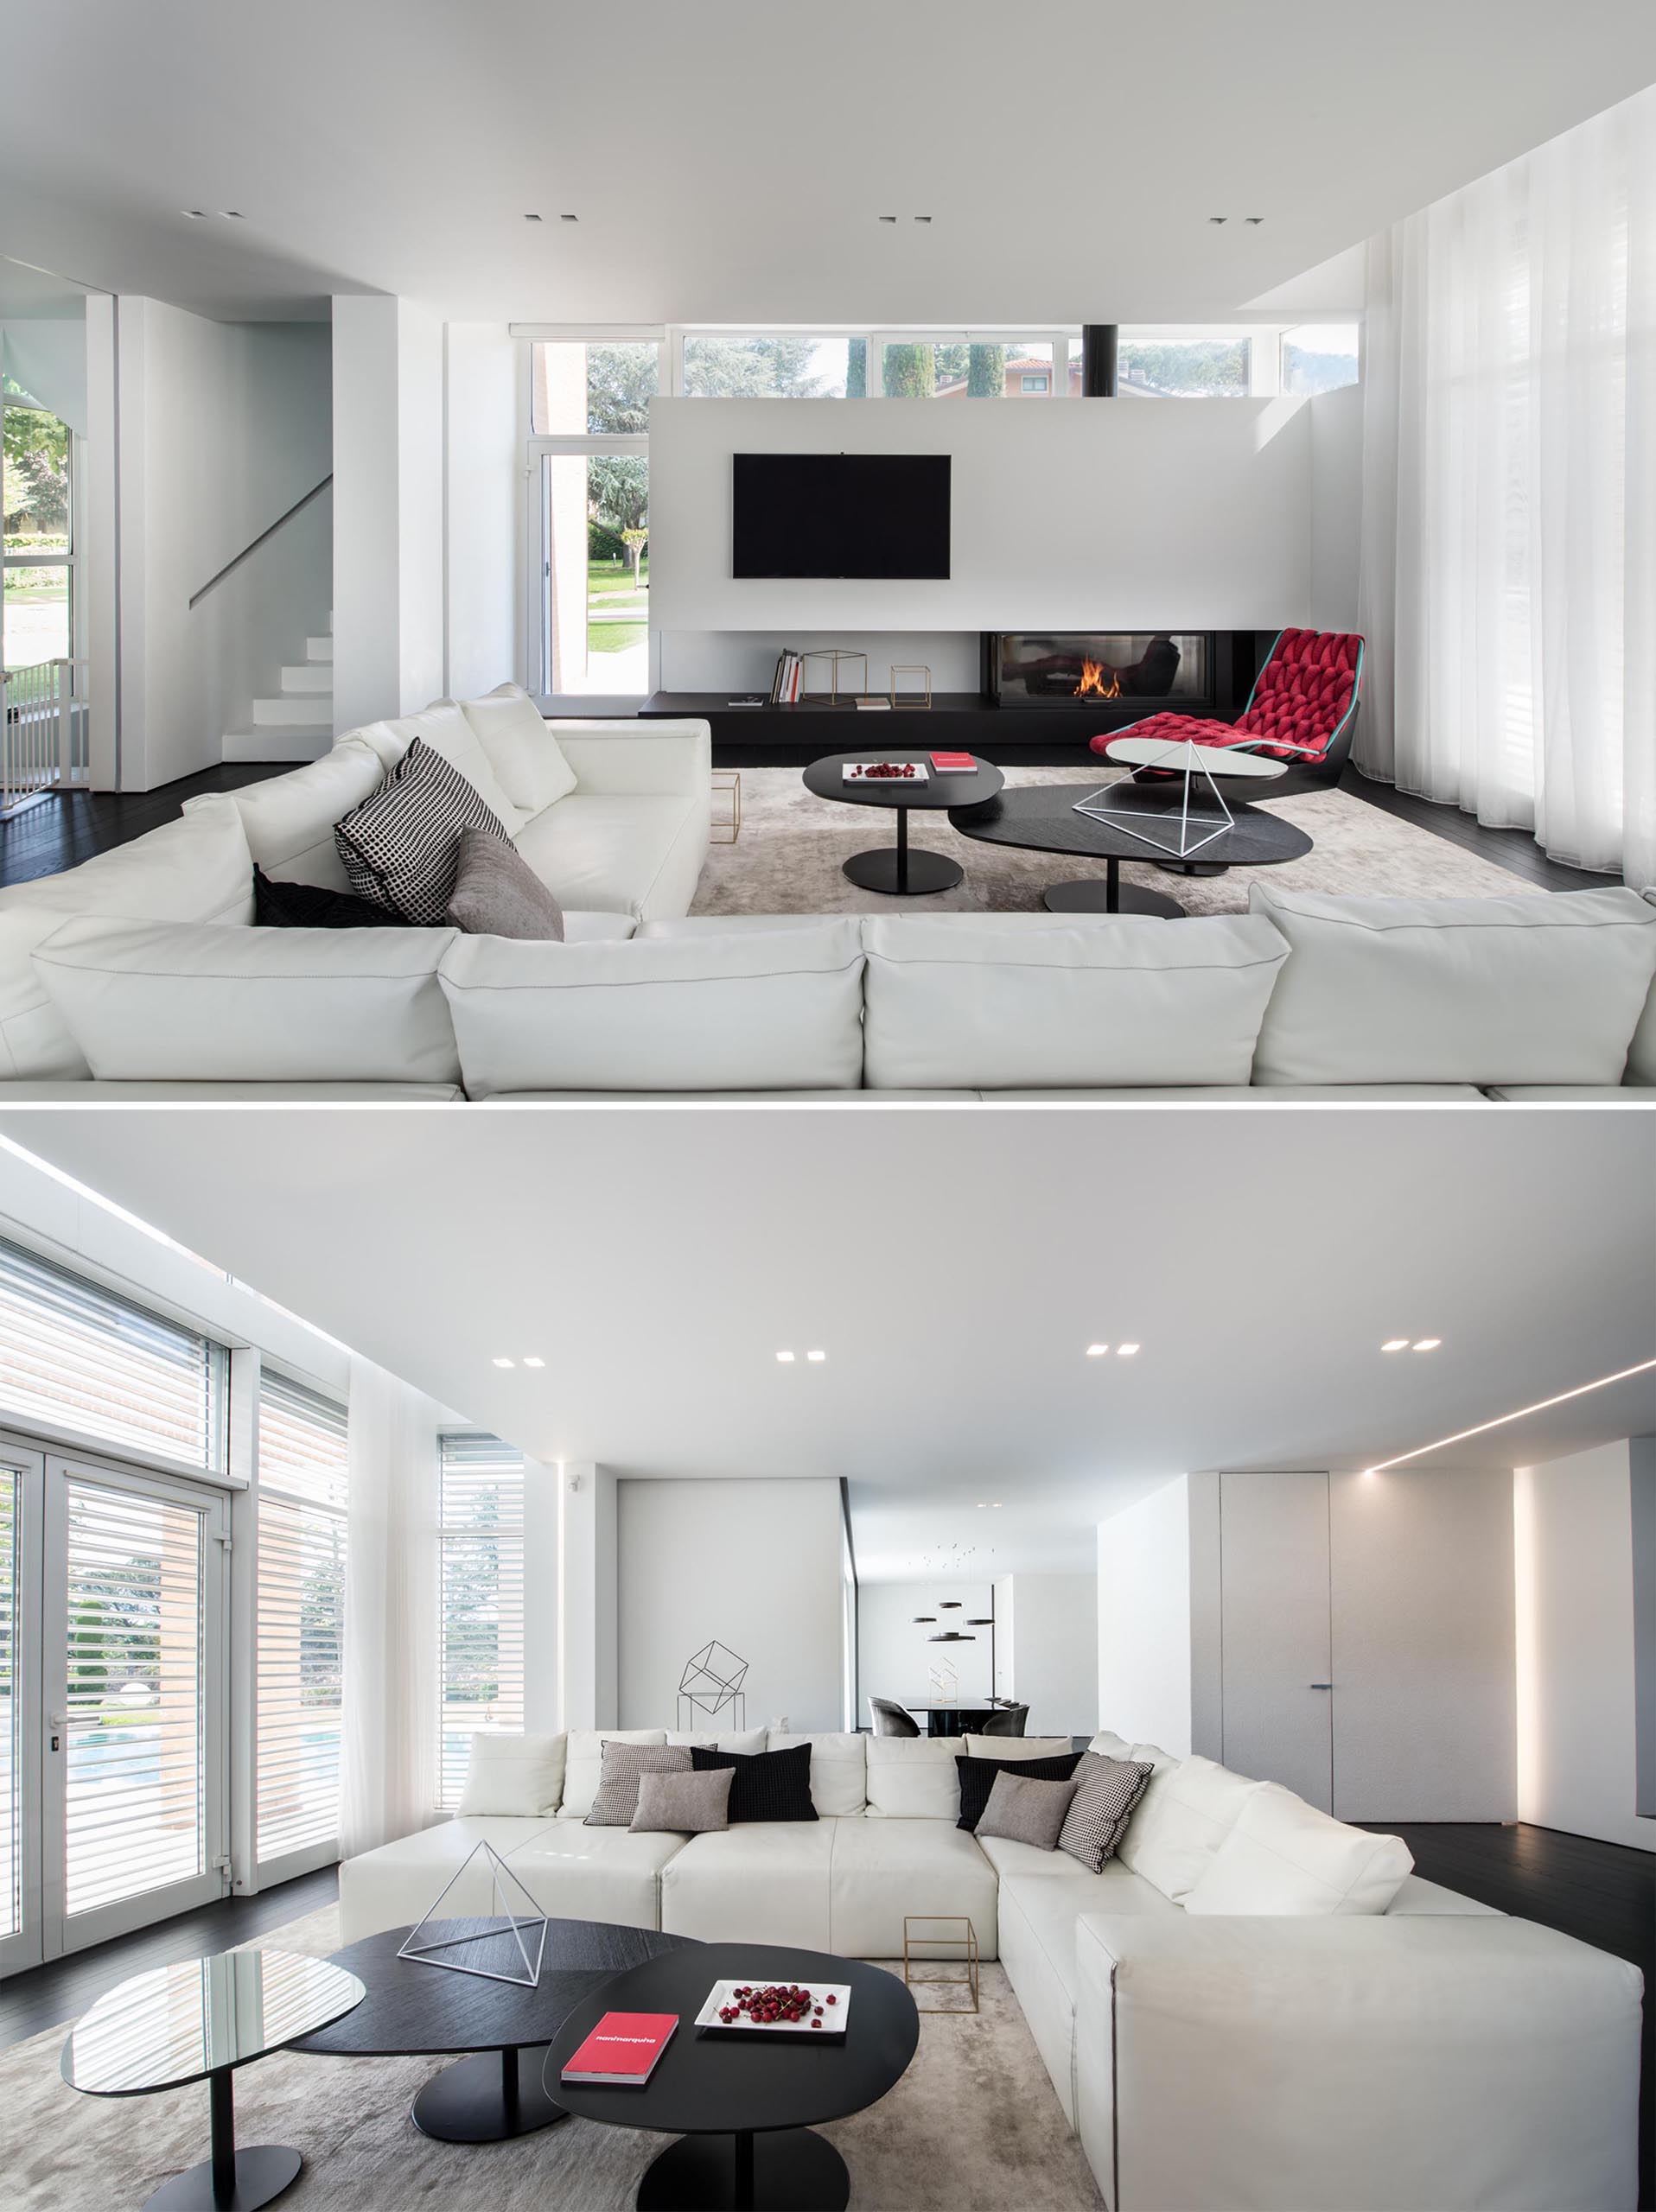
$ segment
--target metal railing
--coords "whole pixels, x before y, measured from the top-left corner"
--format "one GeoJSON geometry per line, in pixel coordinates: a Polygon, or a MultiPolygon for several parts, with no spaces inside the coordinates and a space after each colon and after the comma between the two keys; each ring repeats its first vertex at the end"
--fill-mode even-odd
{"type": "Polygon", "coordinates": [[[0,700],[3,700],[3,722],[0,731],[0,819],[7,818],[36,799],[88,782],[89,709],[80,680],[88,664],[85,659],[57,658],[17,670],[0,670],[0,700]]]}

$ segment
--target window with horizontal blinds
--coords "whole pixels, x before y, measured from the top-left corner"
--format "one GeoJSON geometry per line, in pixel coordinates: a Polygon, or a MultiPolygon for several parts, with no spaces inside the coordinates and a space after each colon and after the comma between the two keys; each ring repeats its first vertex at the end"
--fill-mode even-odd
{"type": "Polygon", "coordinates": [[[464,1787],[471,1734],[484,1730],[521,1731],[524,1713],[524,1464],[522,1455],[491,1435],[455,1433],[441,1437],[439,1477],[439,1587],[441,1674],[438,1806],[449,1810],[456,1807],[464,1787]]]}
{"type": "Polygon", "coordinates": [[[258,1427],[256,1826],[256,1857],[262,1866],[295,1853],[333,1846],[338,1838],[347,1518],[348,1417],[347,1407],[268,1369],[260,1380],[258,1427]]]}
{"type": "Polygon", "coordinates": [[[16,1935],[22,1925],[21,1864],[22,1814],[21,1712],[16,1697],[19,1629],[18,1541],[21,1514],[22,1475],[16,1468],[0,1466],[0,1938],[16,1935]]]}
{"type": "Polygon", "coordinates": [[[204,1337],[17,1247],[0,1242],[0,1413],[15,1421],[42,1420],[146,1455],[158,1453],[190,1466],[216,1471],[225,1466],[225,1357],[222,1348],[204,1337]]]}

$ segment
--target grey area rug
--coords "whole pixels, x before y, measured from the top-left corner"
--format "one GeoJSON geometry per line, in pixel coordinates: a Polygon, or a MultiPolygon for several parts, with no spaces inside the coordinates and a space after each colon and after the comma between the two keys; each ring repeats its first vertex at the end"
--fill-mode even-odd
{"type": "MultiPolygon", "coordinates": [[[[952,857],[965,870],[965,881],[952,891],[901,901],[857,887],[840,871],[849,855],[895,842],[890,810],[823,801],[805,791],[799,772],[788,766],[742,771],[742,824],[738,842],[711,847],[691,912],[697,914],[893,912],[1025,912],[1036,910],[1048,885],[1104,874],[1103,863],[975,842],[952,831],[944,813],[910,812],[911,843],[952,857]]],[[[1334,790],[1287,798],[1271,808],[1311,836],[1315,849],[1298,861],[1204,878],[1170,874],[1149,863],[1124,863],[1123,880],[1163,892],[1192,912],[1245,912],[1254,879],[1289,890],[1354,894],[1443,897],[1543,893],[1540,887],[1351,795],[1334,790]]],[[[1083,792],[1114,778],[1092,768],[1014,768],[1005,771],[1008,785],[1066,783],[1083,792]]]]}
{"type": "MultiPolygon", "coordinates": [[[[321,2058],[283,2052],[239,2071],[235,2077],[238,2142],[286,2144],[302,2152],[306,2166],[281,2203],[296,2212],[398,2212],[401,2207],[460,2208],[463,2212],[630,2212],[640,2176],[667,2138],[573,2119],[513,2142],[475,2147],[441,2144],[422,2136],[408,2115],[412,2096],[447,2060],[321,2058]]],[[[857,2212],[1088,2212],[1101,2202],[1002,1969],[983,1968],[983,2011],[977,2016],[924,2015],[919,2050],[906,2075],[878,2105],[823,2129],[849,2164],[857,2212]]],[[[109,2100],[78,2095],[60,2077],[61,2028],[0,2053],[0,2129],[5,2202],[12,2212],[135,2211],[167,2177],[207,2157],[208,2135],[205,2084],[150,2097],[109,2100]]],[[[337,1908],[330,1906],[261,1936],[259,1945],[323,1955],[338,1947],[337,1908]]]]}

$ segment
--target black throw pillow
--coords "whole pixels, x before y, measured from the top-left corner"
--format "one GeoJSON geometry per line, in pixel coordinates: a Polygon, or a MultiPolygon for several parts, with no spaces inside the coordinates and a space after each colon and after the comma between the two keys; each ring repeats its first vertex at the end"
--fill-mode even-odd
{"type": "Polygon", "coordinates": [[[818,1818],[810,1791],[811,1745],[807,1744],[758,1754],[732,1754],[709,1748],[691,1746],[692,1770],[734,1770],[727,1817],[730,1825],[760,1821],[815,1821],[818,1818]]]}
{"type": "Polygon", "coordinates": [[[271,927],[342,928],[408,926],[398,914],[349,893],[322,886],[270,879],[254,865],[255,925],[271,927]]]}
{"type": "Polygon", "coordinates": [[[1003,1771],[1038,1780],[1071,1780],[1083,1753],[1073,1752],[1037,1758],[998,1758],[957,1755],[956,1763],[959,1778],[961,1811],[957,1827],[975,1833],[997,1775],[1003,1771]]]}

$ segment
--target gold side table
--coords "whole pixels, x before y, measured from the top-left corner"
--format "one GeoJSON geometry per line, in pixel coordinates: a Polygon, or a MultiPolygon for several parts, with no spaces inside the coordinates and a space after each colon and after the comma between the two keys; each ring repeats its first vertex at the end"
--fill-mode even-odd
{"type": "Polygon", "coordinates": [[[723,798],[727,802],[723,813],[716,807],[710,826],[710,842],[733,845],[738,841],[742,825],[742,797],[740,772],[734,769],[714,769],[711,772],[711,788],[716,798],[723,798]]]}
{"type": "Polygon", "coordinates": [[[905,1915],[903,1923],[904,1981],[912,1993],[914,1988],[964,1988],[969,1992],[970,2004],[916,2005],[919,2012],[963,2016],[980,2012],[979,1949],[974,1925],[969,1916],[947,1915],[905,1915]],[[934,1960],[939,1949],[957,1955],[942,1961],[959,1967],[960,1972],[916,1977],[912,1968],[934,1960]]]}

